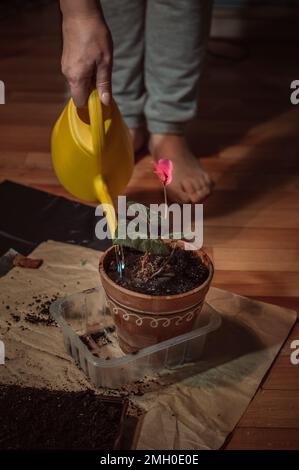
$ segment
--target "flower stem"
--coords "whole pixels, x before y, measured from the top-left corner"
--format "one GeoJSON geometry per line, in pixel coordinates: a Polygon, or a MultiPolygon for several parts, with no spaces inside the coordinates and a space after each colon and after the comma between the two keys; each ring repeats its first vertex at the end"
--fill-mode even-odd
{"type": "Polygon", "coordinates": [[[165,209],[164,216],[165,220],[167,217],[167,195],[166,186],[167,185],[163,184],[164,196],[165,209]]]}

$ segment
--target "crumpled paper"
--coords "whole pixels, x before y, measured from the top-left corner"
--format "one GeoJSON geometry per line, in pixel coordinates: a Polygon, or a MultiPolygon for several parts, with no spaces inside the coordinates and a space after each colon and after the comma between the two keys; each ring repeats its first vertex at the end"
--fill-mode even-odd
{"type": "MultiPolygon", "coordinates": [[[[141,396],[132,397],[135,403],[146,411],[142,422],[136,448],[149,450],[216,449],[220,448],[241,417],[286,338],[297,317],[296,312],[280,307],[250,300],[219,289],[211,288],[206,301],[222,315],[222,327],[209,336],[202,358],[198,363],[185,365],[161,377],[157,388],[141,396]]],[[[49,241],[41,244],[31,255],[43,259],[45,263],[37,270],[15,268],[0,280],[0,338],[5,341],[6,361],[0,368],[0,382],[59,389],[76,390],[92,386],[65,351],[60,331],[58,327],[29,324],[23,318],[35,294],[43,294],[64,296],[99,285],[98,264],[99,252],[82,247],[49,241]],[[20,315],[20,322],[13,321],[12,313],[20,315]]]]}

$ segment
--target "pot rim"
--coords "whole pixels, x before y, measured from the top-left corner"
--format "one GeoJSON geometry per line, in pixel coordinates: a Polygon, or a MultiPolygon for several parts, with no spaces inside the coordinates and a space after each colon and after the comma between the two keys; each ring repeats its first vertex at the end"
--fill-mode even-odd
{"type": "MultiPolygon", "coordinates": [[[[180,299],[188,297],[204,289],[208,285],[210,284],[213,277],[214,271],[214,267],[213,263],[210,258],[205,251],[201,248],[195,251],[202,253],[208,260],[208,265],[209,273],[208,278],[201,284],[193,289],[186,292],[180,294],[160,295],[159,296],[153,295],[145,294],[128,289],[121,286],[116,283],[109,277],[104,268],[104,261],[106,257],[114,248],[114,246],[110,246],[106,251],[102,253],[100,257],[99,268],[100,275],[104,278],[106,282],[115,286],[122,292],[127,295],[130,295],[144,300],[155,299],[159,300],[166,299],[180,299]]],[[[182,239],[181,242],[185,243],[182,239]]]]}

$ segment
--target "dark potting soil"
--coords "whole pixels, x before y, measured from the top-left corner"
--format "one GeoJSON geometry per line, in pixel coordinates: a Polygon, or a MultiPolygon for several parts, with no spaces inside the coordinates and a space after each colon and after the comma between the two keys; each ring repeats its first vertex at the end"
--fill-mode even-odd
{"type": "Polygon", "coordinates": [[[94,329],[94,330],[79,336],[80,339],[94,356],[102,359],[109,360],[125,356],[123,352],[120,348],[115,325],[110,325],[100,329],[94,329]]]}
{"type": "MultiPolygon", "coordinates": [[[[9,295],[6,301],[2,301],[2,305],[9,311],[12,320],[17,323],[23,320],[27,323],[30,323],[36,325],[43,325],[49,327],[54,326],[58,326],[56,322],[52,317],[50,313],[50,305],[62,295],[58,292],[52,295],[44,294],[40,294],[34,295],[29,303],[22,301],[16,301],[13,299],[14,306],[9,305],[9,295]]],[[[23,329],[26,327],[22,324],[21,328],[23,329]]]]}
{"type": "Polygon", "coordinates": [[[87,449],[112,450],[119,435],[124,403],[124,400],[118,398],[116,402],[107,402],[90,391],[75,392],[57,391],[42,389],[27,388],[11,385],[0,385],[0,414],[1,418],[0,435],[0,450],[37,449],[87,449]]]}
{"type": "Polygon", "coordinates": [[[105,332],[99,332],[101,333],[93,334],[85,334],[80,336],[81,341],[91,350],[90,341],[94,341],[98,346],[103,346],[108,344],[112,342],[111,341],[108,336],[105,332]]]}
{"type": "Polygon", "coordinates": [[[34,324],[42,324],[47,326],[56,325],[55,320],[51,317],[49,309],[51,305],[54,301],[58,299],[60,293],[56,293],[58,294],[50,297],[47,295],[39,295],[33,296],[32,302],[28,305],[28,309],[31,308],[31,310],[25,314],[25,321],[34,324]]]}
{"type": "Polygon", "coordinates": [[[124,288],[145,294],[152,295],[173,295],[183,293],[192,290],[205,282],[209,274],[209,270],[195,254],[192,250],[186,250],[176,247],[170,255],[166,256],[162,256],[139,252],[124,248],[125,267],[121,278],[117,271],[115,254],[113,251],[108,259],[105,267],[108,275],[113,281],[124,288]]]}
{"type": "Polygon", "coordinates": [[[111,342],[108,335],[109,333],[113,333],[115,330],[115,326],[113,325],[105,328],[105,330],[103,330],[93,333],[90,334],[91,338],[98,344],[101,346],[111,342]]]}
{"type": "Polygon", "coordinates": [[[96,357],[100,357],[109,361],[111,358],[108,354],[102,354],[101,348],[103,348],[108,345],[113,343],[111,335],[115,332],[115,325],[110,325],[112,326],[104,327],[106,328],[95,332],[85,334],[80,336],[81,340],[87,347],[96,357]]]}

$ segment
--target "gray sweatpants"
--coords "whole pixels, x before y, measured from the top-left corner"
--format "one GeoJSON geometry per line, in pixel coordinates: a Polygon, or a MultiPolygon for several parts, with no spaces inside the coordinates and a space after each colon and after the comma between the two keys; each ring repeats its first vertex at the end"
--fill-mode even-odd
{"type": "Polygon", "coordinates": [[[149,131],[153,133],[182,133],[185,124],[197,115],[197,111],[199,79],[201,74],[203,59],[210,27],[211,13],[213,0],[101,0],[106,21],[111,31],[114,43],[113,94],[129,127],[135,128],[146,123],[149,131]]]}

